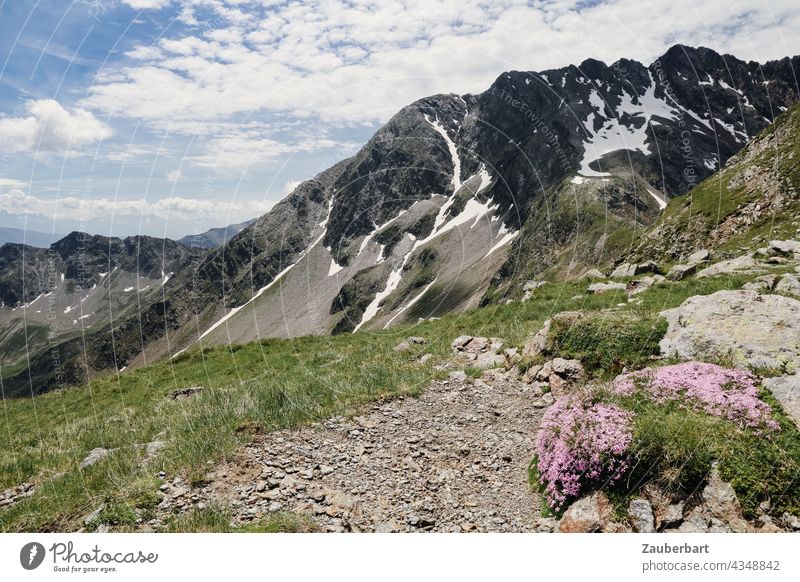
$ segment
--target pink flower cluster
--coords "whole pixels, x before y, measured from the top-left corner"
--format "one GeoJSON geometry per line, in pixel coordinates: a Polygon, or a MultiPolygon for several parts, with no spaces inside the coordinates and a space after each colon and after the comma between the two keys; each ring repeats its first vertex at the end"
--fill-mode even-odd
{"type": "Polygon", "coordinates": [[[742,428],[747,427],[759,430],[765,427],[776,430],[780,428],[778,423],[771,417],[771,410],[767,404],[758,398],[758,379],[752,374],[746,371],[725,368],[716,365],[698,362],[689,362],[654,369],[649,368],[619,376],[613,381],[613,392],[622,395],[631,395],[639,388],[643,389],[657,402],[680,401],[694,408],[719,417],[733,421],[742,428]]]}
{"type": "Polygon", "coordinates": [[[625,455],[632,441],[631,421],[633,414],[614,405],[595,403],[583,398],[562,397],[555,402],[544,415],[537,434],[536,445],[540,483],[545,486],[545,495],[552,509],[559,509],[567,499],[577,497],[584,482],[604,480],[611,482],[618,480],[628,468],[625,455]]]}

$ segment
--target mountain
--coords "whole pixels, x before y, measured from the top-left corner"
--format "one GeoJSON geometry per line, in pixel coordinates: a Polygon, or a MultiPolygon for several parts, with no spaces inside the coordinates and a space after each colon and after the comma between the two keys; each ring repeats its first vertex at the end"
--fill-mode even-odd
{"type": "Polygon", "coordinates": [[[63,234],[55,234],[15,228],[9,227],[0,227],[0,246],[9,243],[26,244],[33,247],[46,248],[51,244],[64,236],[63,234]]]}
{"type": "Polygon", "coordinates": [[[85,358],[94,363],[92,370],[116,367],[115,356],[90,349],[92,337],[106,335],[117,320],[137,322],[136,330],[145,333],[148,312],[142,305],[163,305],[163,287],[174,273],[186,270],[206,252],[166,239],[138,236],[121,239],[74,232],[44,249],[13,243],[0,246],[0,365],[5,396],[26,395],[84,381],[90,372],[78,362],[85,358]]]}
{"type": "MultiPolygon", "coordinates": [[[[799,98],[793,70],[800,64],[799,56],[761,64],[717,54],[714,50],[677,45],[648,66],[625,58],[609,66],[592,58],[576,66],[538,72],[504,72],[485,92],[475,95],[434,95],[405,106],[354,155],[302,183],[286,198],[223,245],[203,255],[164,284],[159,295],[141,300],[136,311],[113,319],[110,327],[87,335],[84,365],[90,371],[139,364],[172,356],[191,346],[242,343],[265,337],[291,337],[375,329],[516,298],[531,277],[565,278],[602,263],[614,263],[658,223],[666,202],[691,190],[722,165],[799,98]]],[[[46,369],[43,359],[32,364],[46,369]]]]}
{"type": "Polygon", "coordinates": [[[226,227],[213,228],[199,234],[188,235],[178,240],[178,242],[191,247],[209,249],[219,247],[225,244],[234,236],[253,223],[256,219],[252,219],[241,223],[226,226],[226,227]]]}
{"type": "Polygon", "coordinates": [[[796,105],[777,118],[775,122],[728,161],[724,168],[698,186],[687,196],[671,201],[655,226],[642,235],[633,249],[635,257],[674,260],[701,248],[733,251],[752,242],[766,244],[769,240],[797,238],[800,229],[800,107],[796,105]]]}

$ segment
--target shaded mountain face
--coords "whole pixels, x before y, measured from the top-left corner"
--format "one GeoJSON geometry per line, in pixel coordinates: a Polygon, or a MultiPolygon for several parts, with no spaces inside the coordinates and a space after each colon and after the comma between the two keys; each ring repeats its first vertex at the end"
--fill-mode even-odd
{"type": "Polygon", "coordinates": [[[213,228],[198,234],[188,235],[179,239],[178,242],[190,247],[208,249],[216,248],[224,245],[233,237],[255,221],[255,218],[241,223],[229,225],[225,227],[213,228]]]}
{"type": "MultiPolygon", "coordinates": [[[[205,252],[189,248],[174,241],[143,236],[118,239],[73,232],[45,249],[10,243],[0,248],[0,365],[5,396],[27,395],[86,380],[89,370],[79,362],[93,362],[93,370],[125,365],[92,348],[94,337],[107,337],[115,321],[136,321],[138,332],[151,331],[145,324],[148,313],[164,303],[164,284],[177,272],[183,272],[205,252]]],[[[164,327],[163,321],[150,321],[150,327],[164,327]]]]}
{"type": "Polygon", "coordinates": [[[629,249],[636,237],[656,221],[667,200],[685,193],[721,166],[799,97],[794,76],[799,57],[763,64],[745,62],[704,49],[676,46],[650,65],[623,59],[609,66],[591,58],[580,65],[539,72],[506,72],[479,95],[436,95],[419,100],[398,112],[359,152],[298,186],[289,196],[226,243],[175,276],[163,287],[163,299],[143,303],[141,314],[116,320],[113,332],[94,336],[89,343],[96,356],[90,364],[101,370],[112,360],[126,365],[174,355],[190,346],[247,342],[264,337],[285,337],[376,329],[514,297],[524,280],[543,273],[560,277],[613,259],[629,249]]]}

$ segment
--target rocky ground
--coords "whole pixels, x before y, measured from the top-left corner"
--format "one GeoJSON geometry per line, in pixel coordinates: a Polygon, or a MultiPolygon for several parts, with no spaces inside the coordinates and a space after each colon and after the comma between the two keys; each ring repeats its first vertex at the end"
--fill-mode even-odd
{"type": "Polygon", "coordinates": [[[377,405],[363,415],[352,419],[332,418],[316,426],[262,435],[242,450],[237,458],[208,475],[209,485],[192,490],[179,478],[163,485],[164,499],[160,506],[160,517],[149,524],[153,528],[169,513],[210,504],[230,505],[236,522],[246,522],[286,509],[310,516],[323,531],[405,532],[416,531],[459,532],[463,531],[508,532],[534,531],[541,503],[528,484],[528,465],[533,455],[536,429],[549,395],[542,397],[532,386],[513,379],[508,373],[488,372],[484,379],[472,379],[457,371],[447,380],[433,382],[419,398],[404,398],[377,405]]]}

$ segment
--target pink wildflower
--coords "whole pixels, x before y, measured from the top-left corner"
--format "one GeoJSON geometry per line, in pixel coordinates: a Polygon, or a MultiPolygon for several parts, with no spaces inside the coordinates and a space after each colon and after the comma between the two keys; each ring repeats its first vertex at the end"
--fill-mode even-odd
{"type": "Polygon", "coordinates": [[[594,403],[585,399],[562,397],[555,402],[544,415],[537,436],[536,446],[538,458],[538,469],[541,483],[545,486],[545,495],[552,508],[557,509],[568,499],[576,497],[581,490],[584,481],[606,480],[612,482],[618,480],[628,468],[624,457],[632,441],[631,422],[633,414],[614,405],[594,403]]]}
{"type": "Polygon", "coordinates": [[[766,427],[777,431],[781,427],[771,416],[771,411],[768,405],[758,398],[759,379],[747,371],[724,368],[716,365],[698,362],[689,362],[654,369],[650,368],[619,376],[613,381],[613,392],[622,395],[632,395],[639,387],[657,402],[680,401],[695,409],[733,421],[742,428],[749,427],[757,430],[766,427]]]}

